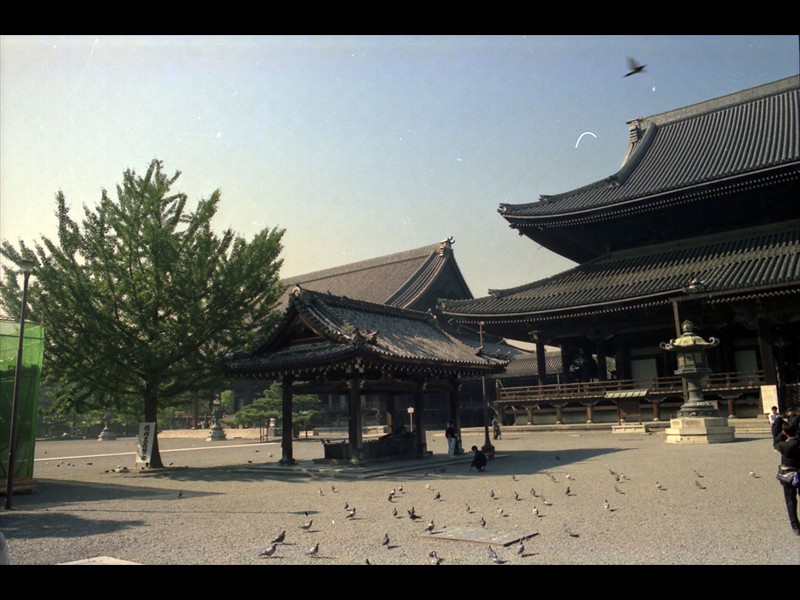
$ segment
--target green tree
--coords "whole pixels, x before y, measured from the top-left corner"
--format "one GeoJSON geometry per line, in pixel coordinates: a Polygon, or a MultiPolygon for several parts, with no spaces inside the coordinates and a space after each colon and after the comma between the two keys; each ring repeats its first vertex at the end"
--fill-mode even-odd
{"type": "MultiPolygon", "coordinates": [[[[282,415],[282,388],[280,383],[275,382],[265,391],[263,396],[254,400],[252,404],[244,407],[235,413],[232,418],[233,424],[251,427],[261,422],[265,422],[272,418],[280,419],[282,415]]],[[[298,434],[300,424],[306,432],[310,426],[314,425],[323,412],[320,407],[320,400],[316,395],[303,394],[292,396],[292,420],[295,428],[294,435],[298,434]]]]}
{"type": "MultiPolygon", "coordinates": [[[[0,246],[1,257],[17,265],[21,259],[33,259],[37,266],[29,291],[29,318],[44,324],[46,343],[44,372],[48,382],[60,384],[57,402],[80,411],[95,408],[138,409],[146,422],[157,422],[158,409],[183,401],[184,393],[216,386],[224,381],[219,358],[222,353],[249,347],[264,337],[277,320],[275,305],[283,289],[279,277],[282,229],[263,229],[249,242],[227,229],[218,237],[210,226],[220,201],[220,190],[198,203],[194,212],[187,211],[187,195],[170,191],[181,173],[167,176],[160,160],[153,160],[144,176],[126,170],[115,201],[103,189],[99,203],[93,210],[85,206],[81,225],[71,219],[63,192],[57,192],[58,241],[44,237],[31,248],[20,241],[18,248],[4,240],[0,246]]],[[[7,314],[17,314],[21,294],[15,271],[7,268],[0,289],[0,305],[7,314]]],[[[163,466],[155,438],[151,466],[163,466]]]]}

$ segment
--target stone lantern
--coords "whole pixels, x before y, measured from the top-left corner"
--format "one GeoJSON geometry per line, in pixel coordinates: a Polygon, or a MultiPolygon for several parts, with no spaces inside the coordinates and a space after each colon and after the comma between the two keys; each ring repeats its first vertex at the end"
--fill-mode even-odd
{"type": "Polygon", "coordinates": [[[693,324],[687,320],[682,323],[682,336],[660,345],[662,349],[676,353],[678,367],[675,372],[683,378],[686,383],[684,403],[678,411],[676,418],[671,420],[671,427],[666,430],[668,443],[680,443],[687,444],[728,442],[734,440],[734,429],[728,425],[727,418],[721,417],[716,407],[704,399],[702,392],[703,384],[711,372],[707,360],[707,351],[719,345],[719,340],[712,337],[707,341],[695,334],[693,324]]]}

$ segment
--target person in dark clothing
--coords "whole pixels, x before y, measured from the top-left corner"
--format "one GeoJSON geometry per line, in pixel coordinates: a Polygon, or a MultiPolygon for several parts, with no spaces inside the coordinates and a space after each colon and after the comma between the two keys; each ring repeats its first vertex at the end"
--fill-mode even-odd
{"type": "MultiPolygon", "coordinates": [[[[798,438],[798,419],[791,419],[784,424],[779,440],[775,440],[774,447],[781,455],[781,463],[779,469],[779,474],[785,474],[796,473],[800,467],[800,438],[798,438]]],[[[795,533],[800,536],[800,519],[798,519],[798,496],[800,489],[794,486],[791,482],[780,480],[783,487],[785,503],[787,508],[790,523],[795,533]]]]}
{"type": "Polygon", "coordinates": [[[477,446],[472,446],[471,450],[475,453],[472,461],[470,465],[470,472],[473,467],[480,471],[484,471],[487,464],[487,458],[485,454],[482,450],[479,450],[477,446]]]}
{"type": "Polygon", "coordinates": [[[457,433],[456,428],[453,422],[449,422],[447,427],[445,431],[445,437],[447,441],[448,445],[448,455],[453,456],[457,453],[458,445],[457,433]]]}

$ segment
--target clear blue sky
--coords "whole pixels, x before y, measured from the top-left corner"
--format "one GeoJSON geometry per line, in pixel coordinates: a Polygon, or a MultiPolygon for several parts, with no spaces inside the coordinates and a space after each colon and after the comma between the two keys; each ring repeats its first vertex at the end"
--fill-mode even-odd
{"type": "Polygon", "coordinates": [[[162,159],[168,172],[182,171],[176,190],[188,193],[191,206],[220,188],[223,203],[214,224],[219,231],[229,227],[247,239],[264,227],[285,227],[283,276],[287,277],[431,244],[453,235],[457,260],[474,295],[527,283],[573,266],[518,234],[496,212],[500,203],[523,203],[578,187],[615,173],[627,149],[629,119],[670,110],[799,73],[798,36],[256,36],[252,37],[138,36],[27,36],[0,37],[0,239],[32,243],[43,235],[55,239],[55,192],[63,190],[77,220],[84,205],[94,207],[103,187],[113,194],[126,168],[143,174],[152,158],[162,159]],[[626,78],[628,56],[648,65],[643,73],[626,78]]]}

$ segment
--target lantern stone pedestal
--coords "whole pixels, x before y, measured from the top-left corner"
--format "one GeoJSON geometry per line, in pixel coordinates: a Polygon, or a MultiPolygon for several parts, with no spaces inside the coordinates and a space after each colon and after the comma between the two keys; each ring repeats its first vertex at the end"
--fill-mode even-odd
{"type": "Polygon", "coordinates": [[[716,407],[704,399],[702,393],[702,385],[710,372],[706,362],[706,350],[719,345],[719,340],[712,338],[707,342],[695,334],[693,324],[686,320],[682,325],[683,334],[677,339],[661,344],[662,349],[676,352],[678,367],[675,372],[683,378],[686,383],[687,401],[680,407],[676,418],[670,420],[670,427],[666,429],[666,442],[676,444],[706,444],[730,442],[735,440],[734,428],[728,425],[728,419],[720,416],[716,407]]]}

